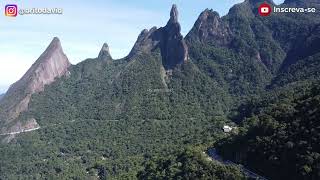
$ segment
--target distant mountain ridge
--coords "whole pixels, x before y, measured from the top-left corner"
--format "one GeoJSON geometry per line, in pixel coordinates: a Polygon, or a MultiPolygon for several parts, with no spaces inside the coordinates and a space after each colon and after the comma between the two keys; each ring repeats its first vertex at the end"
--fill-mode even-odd
{"type": "MultiPolygon", "coordinates": [[[[305,20],[303,16],[292,20],[286,14],[274,14],[269,17],[259,17],[256,8],[263,0],[246,0],[245,2],[235,5],[226,16],[220,17],[218,13],[208,9],[202,12],[192,28],[184,39],[181,34],[181,29],[178,19],[178,8],[173,4],[170,14],[170,18],[166,26],[159,28],[154,27],[149,30],[142,31],[128,56],[123,59],[130,61],[145,54],[151,55],[160,53],[163,68],[160,72],[162,81],[165,86],[170,78],[170,72],[191,59],[200,70],[215,78],[222,88],[228,89],[228,93],[242,97],[262,90],[271,83],[280,85],[283,81],[281,77],[286,74],[288,67],[302,59],[320,51],[317,30],[318,25],[311,21],[309,25],[294,26],[290,29],[285,27],[291,27],[291,22],[299,23],[305,20]],[[308,42],[303,46],[295,46],[294,42],[308,42]],[[286,20],[288,24],[278,24],[286,20]],[[229,63],[226,59],[230,59],[229,63]]],[[[0,103],[0,123],[5,124],[9,127],[14,125],[13,121],[18,118],[21,113],[27,110],[32,94],[44,91],[44,86],[50,84],[67,73],[70,64],[62,49],[58,38],[54,38],[50,45],[37,61],[19,81],[12,85],[0,103]]],[[[97,58],[101,61],[111,63],[113,59],[110,53],[108,44],[104,44],[97,58]]],[[[301,1],[287,1],[288,4],[301,1]]],[[[100,70],[102,65],[96,65],[100,70]]],[[[273,4],[272,0],[267,2],[273,4]]]]}

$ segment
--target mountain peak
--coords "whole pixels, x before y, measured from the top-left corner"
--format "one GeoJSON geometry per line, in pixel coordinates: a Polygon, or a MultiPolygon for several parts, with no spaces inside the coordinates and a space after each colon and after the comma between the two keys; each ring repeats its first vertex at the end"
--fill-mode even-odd
{"type": "Polygon", "coordinates": [[[54,37],[53,39],[47,48],[47,50],[49,50],[62,49],[61,43],[59,38],[58,37],[54,37]]]}
{"type": "Polygon", "coordinates": [[[53,54],[57,52],[62,52],[60,53],[64,54],[62,48],[61,43],[58,37],[54,37],[50,44],[49,45],[46,49],[38,59],[36,62],[36,63],[40,61],[45,61],[52,60],[52,58],[50,58],[53,54]]]}
{"type": "Polygon", "coordinates": [[[61,46],[61,43],[59,38],[58,37],[54,37],[51,43],[52,44],[56,44],[61,46]]]}
{"type": "Polygon", "coordinates": [[[178,22],[178,18],[179,14],[176,4],[173,4],[171,9],[170,16],[170,20],[169,21],[173,23],[177,23],[178,22]]]}
{"type": "MultiPolygon", "coordinates": [[[[45,78],[52,79],[48,81],[53,81],[55,77],[59,77],[63,75],[67,70],[67,68],[71,65],[67,57],[63,51],[61,44],[61,43],[58,37],[54,37],[53,39],[47,48],[41,55],[28,71],[25,75],[28,75],[28,73],[34,73],[33,71],[39,68],[43,70],[43,73],[45,73],[47,77],[45,78]],[[52,77],[48,76],[52,75],[52,77]],[[39,66],[40,64],[41,68],[39,66]]],[[[42,75],[39,72],[38,75],[42,75]]],[[[43,82],[44,84],[47,82],[43,82]]]]}
{"type": "Polygon", "coordinates": [[[177,6],[173,5],[170,12],[170,18],[167,24],[163,27],[158,29],[154,27],[149,30],[143,30],[140,34],[134,46],[129,54],[126,58],[130,58],[135,55],[142,53],[148,53],[158,48],[160,48],[162,60],[162,63],[165,69],[173,69],[176,65],[184,63],[188,60],[188,48],[182,35],[181,34],[181,27],[178,21],[178,13],[177,6]]]}
{"type": "Polygon", "coordinates": [[[181,64],[187,61],[188,59],[188,48],[182,35],[181,34],[181,27],[178,21],[178,13],[177,6],[174,4],[172,7],[170,14],[170,18],[167,24],[164,28],[161,28],[161,35],[162,39],[160,42],[160,46],[163,64],[166,70],[167,69],[173,69],[177,64],[181,64]]]}
{"type": "Polygon", "coordinates": [[[222,20],[217,12],[216,12],[211,9],[206,9],[201,13],[196,22],[191,30],[188,34],[186,38],[190,41],[210,42],[219,45],[223,46],[229,44],[231,40],[231,31],[228,24],[223,21],[222,20]]]}
{"type": "MultiPolygon", "coordinates": [[[[12,121],[16,120],[20,114],[28,109],[28,105],[30,101],[32,94],[43,91],[46,85],[53,83],[57,78],[61,77],[66,74],[70,65],[71,65],[67,57],[64,53],[61,46],[60,40],[56,36],[50,44],[46,49],[24,75],[21,79],[12,85],[11,85],[9,89],[1,101],[0,105],[4,108],[4,112],[0,112],[0,119],[9,124],[12,121]]],[[[15,122],[19,124],[21,122],[15,122]]],[[[7,131],[2,129],[1,131],[7,131]]]]}
{"type": "Polygon", "coordinates": [[[138,54],[151,52],[157,45],[158,43],[156,39],[155,41],[155,37],[158,31],[157,27],[152,27],[150,30],[146,29],[142,30],[137,39],[132,49],[129,54],[126,58],[130,58],[138,54]]]}
{"type": "Polygon", "coordinates": [[[211,19],[215,21],[216,21],[220,19],[220,16],[218,12],[214,11],[211,9],[205,9],[200,15],[198,19],[202,21],[208,21],[206,20],[211,19]]]}
{"type": "Polygon", "coordinates": [[[104,43],[99,53],[98,58],[99,59],[104,61],[111,60],[112,60],[112,57],[110,53],[109,47],[107,43],[104,43]]]}

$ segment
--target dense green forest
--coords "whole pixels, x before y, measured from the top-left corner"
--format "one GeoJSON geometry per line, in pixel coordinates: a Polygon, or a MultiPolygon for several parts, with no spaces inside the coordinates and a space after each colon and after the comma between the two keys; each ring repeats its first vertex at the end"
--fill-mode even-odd
{"type": "Polygon", "coordinates": [[[226,158],[249,167],[272,179],[320,179],[320,154],[319,137],[320,124],[319,120],[320,114],[320,83],[312,83],[309,85],[300,87],[294,91],[287,88],[282,91],[272,92],[259,100],[249,102],[241,107],[237,118],[240,118],[241,126],[237,135],[222,140],[216,145],[221,153],[226,158]]]}
{"type": "Polygon", "coordinates": [[[225,166],[218,163],[209,159],[205,154],[201,152],[200,148],[191,148],[189,147],[182,151],[183,152],[176,153],[166,157],[160,157],[152,158],[144,164],[145,169],[138,173],[138,179],[144,180],[145,179],[151,180],[174,179],[215,179],[219,180],[232,179],[245,179],[245,177],[237,167],[229,166],[225,166]]]}
{"type": "Polygon", "coordinates": [[[24,134],[16,138],[9,144],[1,144],[1,154],[0,171],[1,177],[5,179],[26,178],[60,178],[71,179],[97,177],[102,172],[106,172],[108,177],[121,178],[135,178],[138,171],[142,166],[145,157],[156,156],[166,156],[189,144],[206,144],[215,140],[220,135],[220,128],[227,121],[223,114],[227,111],[228,99],[222,89],[212,82],[192,63],[185,64],[170,77],[167,88],[161,78],[158,54],[151,55],[140,55],[130,62],[123,60],[111,62],[104,62],[97,59],[89,59],[71,69],[71,76],[60,79],[44,91],[33,97],[28,111],[21,116],[21,121],[30,117],[36,118],[41,126],[40,130],[24,134]],[[215,94],[220,92],[219,96],[213,95],[213,89],[215,94]]]}

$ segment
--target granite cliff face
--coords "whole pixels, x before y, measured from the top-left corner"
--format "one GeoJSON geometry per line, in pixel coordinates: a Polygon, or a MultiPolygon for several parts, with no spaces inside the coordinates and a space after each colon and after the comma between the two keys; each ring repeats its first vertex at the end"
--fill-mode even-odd
{"type": "Polygon", "coordinates": [[[160,47],[163,65],[165,69],[173,69],[176,65],[184,63],[188,60],[188,48],[182,35],[181,34],[181,27],[178,21],[178,11],[176,5],[173,5],[170,14],[170,18],[168,22],[165,27],[158,28],[154,27],[149,30],[143,30],[139,36],[133,48],[128,57],[134,56],[140,53],[147,53],[155,50],[160,47]]]}
{"type": "MultiPolygon", "coordinates": [[[[6,131],[3,129],[11,129],[5,125],[11,123],[18,118],[20,114],[28,109],[28,105],[30,101],[32,94],[40,92],[44,90],[45,86],[50,84],[60,77],[66,74],[70,65],[69,61],[62,49],[59,38],[54,38],[48,47],[44,52],[25,74],[21,79],[12,85],[4,96],[0,103],[0,123],[2,127],[2,131],[6,131]]],[[[15,123],[19,124],[20,130],[22,127],[20,122],[15,123]]]]}
{"type": "Polygon", "coordinates": [[[191,40],[199,41],[204,43],[209,42],[215,42],[215,44],[223,46],[230,44],[232,33],[230,29],[228,24],[221,19],[218,13],[212,10],[207,9],[201,13],[194,26],[190,32],[187,37],[187,39],[193,41],[191,40]]]}
{"type": "Polygon", "coordinates": [[[187,61],[188,59],[188,48],[183,37],[180,32],[181,32],[181,27],[178,21],[178,11],[176,5],[173,5],[173,6],[170,13],[170,19],[165,27],[161,28],[160,29],[160,34],[159,36],[161,37],[160,42],[161,56],[162,54],[163,64],[165,68],[166,69],[170,69],[174,68],[177,64],[181,64],[187,61]]]}

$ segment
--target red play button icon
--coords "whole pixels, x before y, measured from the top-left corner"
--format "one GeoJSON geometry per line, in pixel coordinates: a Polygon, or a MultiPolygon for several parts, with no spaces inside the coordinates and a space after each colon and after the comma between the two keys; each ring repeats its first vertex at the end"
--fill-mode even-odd
{"type": "Polygon", "coordinates": [[[270,5],[266,3],[264,3],[260,5],[258,9],[259,11],[260,16],[269,16],[271,13],[272,9],[270,5]]]}

